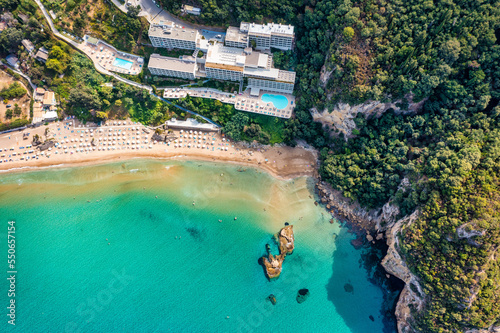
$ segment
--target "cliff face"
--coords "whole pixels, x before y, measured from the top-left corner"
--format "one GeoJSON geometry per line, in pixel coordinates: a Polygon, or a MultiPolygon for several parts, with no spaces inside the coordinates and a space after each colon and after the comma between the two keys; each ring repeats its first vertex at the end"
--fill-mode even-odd
{"type": "Polygon", "coordinates": [[[387,254],[382,261],[382,265],[386,271],[404,281],[405,286],[400,295],[396,308],[395,315],[397,319],[398,332],[402,333],[413,332],[410,322],[411,317],[410,306],[419,312],[423,306],[423,298],[424,293],[416,277],[410,271],[408,267],[398,252],[399,244],[398,235],[402,228],[412,224],[418,217],[419,212],[415,211],[412,215],[405,217],[390,225],[386,232],[387,242],[389,247],[387,254]]]}
{"type": "Polygon", "coordinates": [[[344,218],[350,221],[353,225],[371,232],[384,231],[387,225],[394,222],[395,218],[399,213],[398,207],[388,203],[382,207],[382,209],[367,210],[363,208],[356,202],[344,197],[341,192],[333,189],[326,182],[320,181],[316,185],[321,202],[327,205],[326,206],[327,210],[335,216],[340,218],[344,218]]]}
{"type": "Polygon", "coordinates": [[[356,202],[342,196],[341,192],[332,189],[326,182],[318,182],[316,186],[322,203],[326,204],[326,208],[335,216],[348,219],[352,224],[360,229],[366,230],[368,241],[372,241],[373,237],[370,233],[377,233],[377,239],[381,239],[380,234],[385,231],[387,242],[389,248],[387,254],[382,261],[382,265],[388,273],[404,281],[405,286],[400,295],[396,308],[395,315],[397,319],[398,332],[403,333],[415,332],[411,326],[411,318],[410,305],[418,311],[422,309],[423,305],[423,292],[417,278],[411,272],[399,253],[399,249],[398,236],[399,232],[412,223],[418,218],[419,212],[417,211],[411,215],[396,221],[399,210],[397,206],[386,203],[381,209],[375,210],[365,210],[356,202]]]}
{"type": "Polygon", "coordinates": [[[410,103],[408,110],[402,110],[394,103],[383,103],[376,101],[371,101],[366,103],[352,106],[348,104],[340,103],[330,112],[326,109],[320,111],[315,108],[310,110],[314,120],[321,123],[331,129],[337,129],[348,137],[352,135],[352,130],[357,128],[354,122],[354,119],[358,113],[362,113],[366,116],[375,116],[377,117],[381,115],[390,108],[394,109],[396,113],[400,113],[403,114],[417,112],[422,106],[424,101],[417,103],[410,103]]]}

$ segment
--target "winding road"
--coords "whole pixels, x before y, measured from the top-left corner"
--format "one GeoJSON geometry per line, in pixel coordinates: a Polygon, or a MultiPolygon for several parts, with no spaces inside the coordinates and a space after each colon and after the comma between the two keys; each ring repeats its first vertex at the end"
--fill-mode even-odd
{"type": "Polygon", "coordinates": [[[84,50],[80,48],[80,44],[67,37],[63,35],[58,31],[54,25],[50,16],[43,5],[40,0],[35,0],[35,1],[42,12],[50,27],[54,35],[60,39],[64,41],[87,56],[92,62],[95,68],[98,72],[102,74],[111,76],[120,81],[127,84],[143,89],[147,90],[151,95],[181,110],[189,113],[193,115],[197,116],[214,125],[220,128],[221,126],[210,119],[204,116],[192,111],[186,109],[165,99],[162,97],[157,95],[153,92],[153,88],[150,86],[135,82],[127,79],[102,67],[99,63],[95,62],[92,58],[88,56],[84,50]]]}

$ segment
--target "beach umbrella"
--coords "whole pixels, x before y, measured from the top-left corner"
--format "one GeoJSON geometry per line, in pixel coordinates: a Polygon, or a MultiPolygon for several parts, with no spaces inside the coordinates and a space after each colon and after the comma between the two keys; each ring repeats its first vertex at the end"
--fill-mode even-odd
{"type": "Polygon", "coordinates": [[[150,150],[152,148],[154,147],[151,145],[149,145],[150,150]]]}

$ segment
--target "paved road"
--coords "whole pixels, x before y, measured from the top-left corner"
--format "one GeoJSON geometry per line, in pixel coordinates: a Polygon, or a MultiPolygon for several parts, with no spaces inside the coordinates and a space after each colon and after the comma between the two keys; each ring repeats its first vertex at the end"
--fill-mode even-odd
{"type": "MultiPolygon", "coordinates": [[[[112,76],[116,79],[127,84],[143,89],[147,90],[150,94],[159,99],[177,108],[194,115],[198,116],[211,123],[221,128],[221,126],[208,118],[189,110],[165,100],[161,97],[154,94],[151,86],[141,84],[124,78],[114,73],[107,70],[100,65],[87,55],[92,62],[96,70],[101,73],[107,75],[112,76]]],[[[43,5],[40,0],[35,0],[45,17],[51,29],[55,36],[63,40],[74,47],[82,53],[87,54],[80,48],[80,44],[61,34],[59,32],[54,26],[51,18],[43,5]]]]}
{"type": "MultiPolygon", "coordinates": [[[[201,25],[194,24],[183,20],[158,7],[152,0],[126,0],[135,6],[140,5],[142,9],[138,16],[144,16],[150,23],[154,22],[156,23],[170,21],[174,22],[174,23],[188,28],[197,29],[201,32],[203,30],[212,31],[216,34],[223,33],[227,30],[221,27],[216,27],[201,25]]],[[[113,4],[114,4],[122,11],[126,13],[127,9],[125,5],[123,5],[117,0],[112,0],[113,4]]]]}

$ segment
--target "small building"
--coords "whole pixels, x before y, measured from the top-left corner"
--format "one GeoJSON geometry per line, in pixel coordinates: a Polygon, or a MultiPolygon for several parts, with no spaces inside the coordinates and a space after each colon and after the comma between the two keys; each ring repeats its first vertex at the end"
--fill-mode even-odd
{"type": "Polygon", "coordinates": [[[18,58],[13,54],[11,54],[6,57],[6,59],[7,63],[12,67],[16,68],[16,70],[19,66],[19,63],[18,58]]]}
{"type": "Polygon", "coordinates": [[[214,132],[219,131],[218,127],[212,124],[208,123],[200,123],[196,120],[192,118],[188,118],[188,119],[184,121],[175,119],[177,118],[172,118],[166,122],[167,128],[172,129],[195,130],[207,131],[214,132]]]}
{"type": "Polygon", "coordinates": [[[55,94],[53,91],[45,91],[44,94],[42,101],[42,104],[44,108],[51,108],[53,105],[55,108],[56,103],[55,94]]]}
{"type": "Polygon", "coordinates": [[[201,9],[199,8],[188,5],[183,5],[182,8],[182,12],[189,14],[196,15],[200,15],[201,13],[201,9]]]}
{"type": "Polygon", "coordinates": [[[38,123],[43,121],[43,116],[42,103],[37,101],[38,102],[34,102],[33,107],[33,123],[38,123]]]}
{"type": "Polygon", "coordinates": [[[34,100],[39,102],[43,101],[43,96],[44,98],[45,92],[46,92],[44,88],[38,87],[35,89],[34,100]]]}
{"type": "Polygon", "coordinates": [[[20,13],[19,15],[18,13],[18,16],[26,25],[29,21],[29,16],[25,14],[20,13]]]}
{"type": "Polygon", "coordinates": [[[13,26],[15,24],[14,21],[15,21],[14,17],[11,12],[4,12],[0,17],[0,21],[5,23],[6,26],[9,27],[13,26]]]}
{"type": "Polygon", "coordinates": [[[40,61],[44,63],[48,60],[49,54],[48,50],[47,50],[43,47],[41,47],[35,55],[35,59],[40,61]]]}
{"type": "Polygon", "coordinates": [[[31,54],[34,50],[35,48],[33,44],[30,40],[26,39],[23,39],[22,42],[22,44],[28,53],[31,54]]]}

